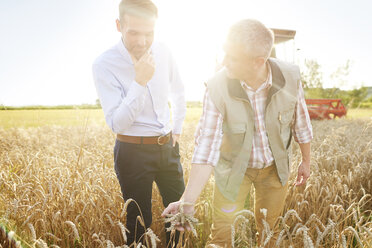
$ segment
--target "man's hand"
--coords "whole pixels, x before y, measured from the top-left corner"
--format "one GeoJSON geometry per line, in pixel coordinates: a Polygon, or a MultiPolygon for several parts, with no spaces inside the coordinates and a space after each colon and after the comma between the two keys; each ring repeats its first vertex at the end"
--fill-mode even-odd
{"type": "Polygon", "coordinates": [[[154,74],[155,70],[155,63],[152,55],[149,49],[138,61],[133,55],[132,57],[133,63],[134,61],[135,75],[135,81],[141,85],[145,87],[147,85],[148,81],[150,81],[154,74]]]}
{"type": "Polygon", "coordinates": [[[310,143],[299,143],[300,148],[302,156],[302,161],[298,169],[298,174],[296,182],[293,184],[296,186],[300,186],[306,184],[306,182],[310,175],[310,151],[311,151],[310,147],[310,143]]]}
{"type": "Polygon", "coordinates": [[[294,183],[296,187],[297,186],[305,185],[307,180],[310,176],[310,164],[311,163],[302,161],[300,165],[299,166],[298,170],[298,174],[296,182],[294,183]]]}
{"type": "MultiPolygon", "coordinates": [[[[178,200],[180,201],[170,203],[166,209],[163,212],[161,216],[164,217],[169,217],[169,215],[173,215],[177,214],[182,211],[181,210],[180,208],[182,207],[183,209],[183,214],[194,216],[194,206],[193,204],[183,203],[183,201],[182,200],[178,200]]],[[[182,231],[189,230],[191,229],[189,225],[186,223],[183,227],[181,223],[177,223],[175,226],[178,231],[182,231]]]]}
{"type": "Polygon", "coordinates": [[[181,134],[173,134],[172,132],[173,146],[174,148],[176,144],[176,142],[178,142],[180,135],[181,134]]]}
{"type": "MultiPolygon", "coordinates": [[[[163,211],[162,216],[167,218],[169,214],[174,215],[179,213],[183,213],[185,215],[194,215],[194,205],[196,201],[208,180],[212,172],[214,167],[212,165],[204,164],[193,164],[189,173],[189,179],[182,197],[180,201],[174,202],[169,204],[167,208],[163,211]]],[[[183,222],[181,220],[176,227],[177,230],[182,231],[186,229],[190,229],[190,226],[187,225],[183,226],[179,223],[183,222]]]]}

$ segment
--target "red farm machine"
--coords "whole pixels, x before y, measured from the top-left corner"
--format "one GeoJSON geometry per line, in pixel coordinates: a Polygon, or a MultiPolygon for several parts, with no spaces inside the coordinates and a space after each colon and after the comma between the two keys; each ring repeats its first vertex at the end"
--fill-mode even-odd
{"type": "MultiPolygon", "coordinates": [[[[340,117],[346,116],[347,111],[345,107],[341,101],[341,99],[306,99],[306,103],[308,108],[309,114],[311,119],[321,120],[324,119],[333,119],[337,117],[342,118],[340,117]]],[[[277,29],[272,29],[275,35],[275,46],[272,52],[271,57],[277,57],[277,48],[280,48],[276,45],[282,46],[287,44],[287,41],[294,40],[296,32],[295,30],[277,29]]],[[[294,63],[294,52],[295,54],[294,45],[293,41],[293,48],[284,47],[284,51],[285,51],[284,55],[288,56],[288,51],[293,51],[292,61],[288,61],[294,63]]]]}
{"type": "Polygon", "coordinates": [[[347,111],[345,107],[341,101],[341,99],[306,99],[306,102],[310,117],[310,119],[315,119],[319,120],[326,119],[333,119],[337,117],[341,118],[342,117],[346,116],[347,111]]]}

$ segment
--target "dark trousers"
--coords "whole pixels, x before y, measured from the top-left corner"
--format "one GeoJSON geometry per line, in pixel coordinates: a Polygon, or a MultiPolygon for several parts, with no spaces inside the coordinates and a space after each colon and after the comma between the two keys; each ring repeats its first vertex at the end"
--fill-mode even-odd
{"type": "MultiPolygon", "coordinates": [[[[184,191],[184,183],[182,166],[180,162],[179,147],[178,142],[174,148],[171,141],[163,145],[134,144],[121,142],[116,140],[114,152],[115,171],[120,184],[123,197],[125,201],[130,198],[136,201],[140,208],[141,213],[135,203],[130,203],[127,208],[127,215],[126,226],[129,231],[127,234],[127,244],[131,245],[134,241],[143,243],[143,235],[145,230],[136,218],[142,214],[146,228],[150,227],[152,220],[151,202],[152,194],[152,185],[155,180],[162,197],[163,203],[165,207],[170,203],[179,200],[184,191]]],[[[178,231],[171,241],[170,233],[166,232],[167,247],[172,247],[171,243],[177,244],[179,234],[178,231]]]]}

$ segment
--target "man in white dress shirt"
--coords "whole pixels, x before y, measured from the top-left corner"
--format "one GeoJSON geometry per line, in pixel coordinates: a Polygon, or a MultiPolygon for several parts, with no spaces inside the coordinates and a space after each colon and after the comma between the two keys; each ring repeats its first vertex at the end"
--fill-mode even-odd
{"type": "MultiPolygon", "coordinates": [[[[180,161],[178,141],[186,111],[184,96],[184,89],[175,63],[169,50],[162,44],[154,42],[154,31],[157,14],[157,7],[149,0],[122,0],[119,6],[119,18],[116,22],[118,30],[122,36],[118,44],[105,52],[96,59],[93,65],[93,74],[96,88],[104,113],[106,122],[113,132],[117,134],[114,152],[115,171],[119,181],[124,200],[132,198],[139,204],[140,211],[135,204],[129,204],[127,211],[128,244],[142,241],[141,237],[145,231],[136,218],[142,213],[146,227],[150,227],[152,220],[151,204],[152,188],[154,180],[158,187],[165,206],[174,201],[178,200],[184,191],[184,184],[182,167],[180,161]],[[173,121],[171,125],[168,98],[171,102],[172,116],[173,121]]],[[[174,246],[178,241],[178,234],[175,239],[171,240],[174,246]]],[[[167,243],[172,239],[167,232],[167,243]]]]}

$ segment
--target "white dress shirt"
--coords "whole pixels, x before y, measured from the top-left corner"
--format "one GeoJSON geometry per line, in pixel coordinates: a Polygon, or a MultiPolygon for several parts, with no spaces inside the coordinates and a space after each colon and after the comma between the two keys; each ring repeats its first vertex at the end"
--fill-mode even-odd
{"type": "Polygon", "coordinates": [[[96,88],[105,117],[106,122],[113,132],[118,134],[136,136],[155,136],[167,134],[171,131],[175,134],[180,134],[186,111],[186,106],[184,96],[184,87],[180,78],[178,70],[170,52],[164,44],[154,42],[151,47],[151,52],[155,62],[155,71],[152,78],[145,87],[135,81],[135,71],[131,56],[121,40],[118,44],[105,52],[97,58],[93,64],[93,76],[96,88]],[[172,112],[173,126],[171,124],[168,100],[170,100],[172,112]]]}

